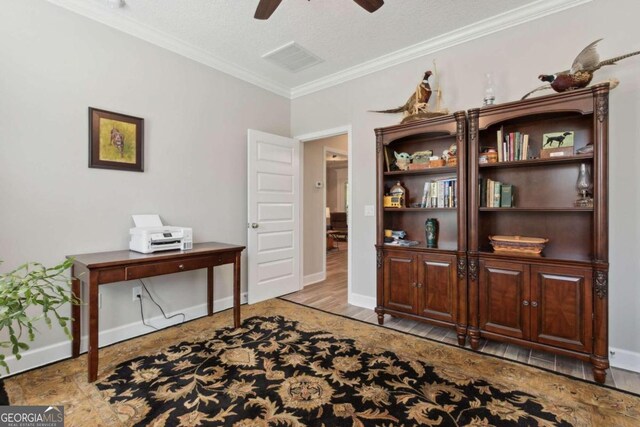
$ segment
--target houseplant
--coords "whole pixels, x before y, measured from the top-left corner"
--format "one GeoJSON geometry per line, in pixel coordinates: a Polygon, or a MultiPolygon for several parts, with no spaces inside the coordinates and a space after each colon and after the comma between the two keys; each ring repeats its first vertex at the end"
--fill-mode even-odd
{"type": "MultiPolygon", "coordinates": [[[[69,286],[70,282],[65,273],[72,264],[72,260],[68,259],[53,267],[46,267],[39,263],[26,263],[7,273],[0,275],[0,335],[0,348],[10,348],[12,353],[17,359],[21,359],[21,352],[29,349],[27,342],[33,341],[37,330],[35,324],[42,318],[51,329],[53,317],[71,339],[71,335],[68,325],[70,318],[59,314],[58,310],[66,304],[79,304],[80,302],[72,293],[69,286]],[[34,312],[36,306],[35,314],[29,314],[34,312]]],[[[3,349],[0,355],[0,365],[9,373],[9,368],[5,360],[6,356],[3,349]]]]}

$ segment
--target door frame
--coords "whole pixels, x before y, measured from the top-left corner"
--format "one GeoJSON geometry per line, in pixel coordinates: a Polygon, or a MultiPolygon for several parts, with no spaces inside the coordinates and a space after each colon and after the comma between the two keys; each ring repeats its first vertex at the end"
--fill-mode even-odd
{"type": "MultiPolygon", "coordinates": [[[[352,240],[353,236],[352,232],[353,216],[353,196],[352,129],[351,125],[342,126],[294,136],[293,138],[299,141],[300,145],[300,197],[303,202],[304,198],[304,155],[305,142],[347,134],[347,155],[348,179],[350,191],[348,193],[347,201],[349,208],[347,211],[348,233],[349,236],[347,244],[348,255],[347,262],[348,301],[352,301],[352,240]]],[[[303,269],[304,263],[304,231],[303,230],[300,235],[301,261],[300,266],[300,290],[304,287],[303,283],[304,279],[303,269]]],[[[326,276],[326,224],[322,233],[324,266],[326,276]]],[[[326,159],[323,159],[324,171],[324,208],[326,205],[326,159]]],[[[299,213],[300,228],[304,230],[304,223],[303,219],[304,208],[302,205],[299,213]]]]}
{"type": "MultiPolygon", "coordinates": [[[[326,208],[327,202],[327,153],[331,153],[345,155],[349,158],[348,153],[342,150],[324,146],[323,151],[323,208],[326,208]]],[[[321,235],[325,237],[322,241],[323,241],[323,264],[324,268],[323,272],[326,280],[326,257],[327,249],[326,245],[327,241],[326,234],[326,220],[325,225],[321,235]]],[[[348,229],[350,232],[350,223],[348,220],[348,229]]],[[[348,199],[346,205],[350,207],[348,199]]],[[[350,209],[348,209],[346,214],[349,214],[350,209]]],[[[347,168],[349,174],[349,162],[347,168]]],[[[349,175],[347,178],[347,182],[349,182],[349,175]]],[[[347,242],[349,245],[349,240],[347,242]]]]}

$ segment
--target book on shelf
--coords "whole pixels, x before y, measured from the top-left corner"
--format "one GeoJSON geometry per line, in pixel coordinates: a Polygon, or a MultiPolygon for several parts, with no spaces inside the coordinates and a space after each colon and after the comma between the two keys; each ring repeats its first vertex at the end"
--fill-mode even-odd
{"type": "Polygon", "coordinates": [[[448,208],[457,206],[457,178],[445,178],[438,180],[425,182],[423,192],[421,203],[422,208],[448,208]]]}
{"type": "Polygon", "coordinates": [[[513,185],[509,184],[502,184],[501,188],[500,201],[499,207],[509,208],[513,207],[513,185]]]}
{"type": "Polygon", "coordinates": [[[510,184],[507,184],[489,179],[480,178],[479,181],[480,207],[496,208],[501,207],[514,207],[514,200],[513,196],[514,186],[510,184]]]}
{"type": "Polygon", "coordinates": [[[428,205],[430,198],[431,181],[426,181],[424,185],[423,192],[423,196],[421,202],[421,207],[426,208],[428,205]]]}
{"type": "Polygon", "coordinates": [[[497,130],[497,140],[498,162],[527,160],[529,157],[529,135],[518,131],[505,133],[502,127],[497,130]]]}
{"type": "Polygon", "coordinates": [[[497,181],[494,184],[493,199],[493,203],[492,207],[500,207],[501,199],[501,191],[502,183],[497,181]]]}
{"type": "Polygon", "coordinates": [[[503,127],[501,127],[497,132],[497,144],[496,146],[498,154],[498,162],[503,162],[504,160],[503,136],[503,127]]]}

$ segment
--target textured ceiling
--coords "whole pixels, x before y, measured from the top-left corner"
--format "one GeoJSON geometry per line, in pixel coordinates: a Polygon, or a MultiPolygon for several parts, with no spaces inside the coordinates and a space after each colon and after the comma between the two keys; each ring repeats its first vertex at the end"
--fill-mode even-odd
{"type": "Polygon", "coordinates": [[[128,31],[144,38],[145,33],[164,36],[229,66],[224,71],[235,68],[286,90],[291,90],[406,48],[490,19],[531,4],[550,3],[580,3],[574,0],[385,0],[384,6],[371,15],[350,0],[284,0],[268,21],[254,20],[253,15],[259,0],[126,0],[126,8],[110,10],[106,0],[48,0],[119,28],[118,20],[139,26],[139,31],[128,31]],[[296,73],[289,72],[261,57],[265,54],[293,40],[322,59],[322,63],[296,73]]]}

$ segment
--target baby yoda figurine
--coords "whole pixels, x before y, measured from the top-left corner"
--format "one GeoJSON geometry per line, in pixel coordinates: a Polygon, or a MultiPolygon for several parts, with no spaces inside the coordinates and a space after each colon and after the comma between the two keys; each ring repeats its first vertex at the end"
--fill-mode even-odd
{"type": "Polygon", "coordinates": [[[411,156],[407,153],[401,152],[403,153],[398,153],[394,151],[394,155],[396,159],[396,166],[397,166],[399,170],[405,171],[409,169],[410,159],[411,161],[411,156]]]}
{"type": "Polygon", "coordinates": [[[433,151],[431,150],[425,150],[423,151],[419,151],[414,153],[411,157],[412,163],[418,164],[423,163],[427,163],[429,162],[429,158],[433,155],[433,151]]]}

